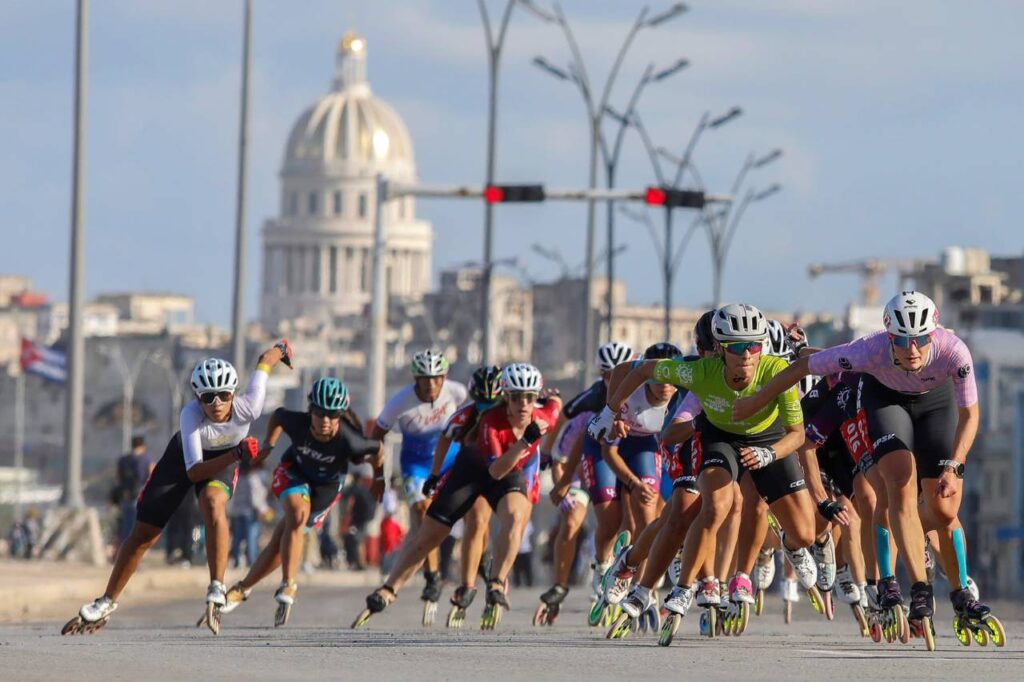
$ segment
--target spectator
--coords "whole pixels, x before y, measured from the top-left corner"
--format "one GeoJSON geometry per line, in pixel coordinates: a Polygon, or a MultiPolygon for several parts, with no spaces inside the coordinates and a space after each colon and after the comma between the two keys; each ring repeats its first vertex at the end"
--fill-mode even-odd
{"type": "Polygon", "coordinates": [[[114,497],[117,501],[120,513],[117,537],[119,545],[126,539],[135,522],[136,512],[136,501],[141,490],[154,466],[153,462],[147,453],[144,436],[136,435],[131,438],[131,450],[118,459],[116,469],[116,483],[114,497]]]}
{"type": "Polygon", "coordinates": [[[512,583],[516,587],[533,587],[534,582],[533,575],[533,525],[531,519],[527,524],[524,530],[519,550],[513,565],[512,583]]]}
{"type": "Polygon", "coordinates": [[[230,557],[234,568],[240,568],[241,545],[245,543],[245,554],[248,567],[252,566],[259,553],[259,537],[262,520],[273,516],[267,501],[267,489],[260,466],[253,466],[248,460],[242,459],[239,468],[239,476],[229,509],[231,540],[230,557]]]}
{"type": "Polygon", "coordinates": [[[350,469],[354,479],[353,483],[345,488],[342,495],[342,501],[348,520],[348,526],[343,538],[347,562],[352,570],[365,570],[366,564],[365,540],[368,526],[375,516],[378,504],[371,491],[373,480],[373,471],[370,465],[358,465],[350,469]]]}

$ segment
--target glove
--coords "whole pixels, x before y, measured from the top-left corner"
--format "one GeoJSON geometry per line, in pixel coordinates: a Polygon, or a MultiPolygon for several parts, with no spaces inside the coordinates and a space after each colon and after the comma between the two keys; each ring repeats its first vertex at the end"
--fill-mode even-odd
{"type": "Polygon", "coordinates": [[[238,444],[237,448],[239,460],[246,460],[250,462],[256,459],[259,454],[259,448],[257,439],[253,437],[246,437],[238,444]]]}
{"type": "Polygon", "coordinates": [[[758,470],[767,466],[776,460],[777,455],[773,448],[769,447],[763,447],[755,446],[750,448],[752,454],[756,460],[755,464],[750,467],[751,469],[758,470]]]}
{"type": "Polygon", "coordinates": [[[595,440],[600,441],[610,434],[615,420],[615,414],[609,407],[605,406],[600,413],[589,422],[587,429],[588,435],[595,440]]]}
{"type": "Polygon", "coordinates": [[[534,421],[527,426],[521,439],[529,445],[532,445],[538,441],[542,436],[540,426],[534,421]]]}
{"type": "Polygon", "coordinates": [[[553,460],[552,455],[549,453],[540,452],[540,470],[543,471],[551,467],[553,460]]]}
{"type": "Polygon", "coordinates": [[[292,349],[287,339],[282,339],[273,346],[281,352],[281,362],[291,369],[292,365],[291,359],[292,357],[292,349]]]}
{"type": "Polygon", "coordinates": [[[428,498],[432,497],[436,489],[440,479],[440,475],[430,474],[426,479],[423,484],[421,491],[424,496],[428,498]]]}
{"type": "Polygon", "coordinates": [[[833,501],[828,499],[824,499],[816,505],[821,516],[829,521],[834,521],[841,512],[845,511],[845,507],[837,501],[833,501]]]}

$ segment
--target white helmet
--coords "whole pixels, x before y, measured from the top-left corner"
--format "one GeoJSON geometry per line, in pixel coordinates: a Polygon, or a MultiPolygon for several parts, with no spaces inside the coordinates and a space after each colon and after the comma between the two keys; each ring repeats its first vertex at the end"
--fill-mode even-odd
{"type": "Polygon", "coordinates": [[[633,359],[634,355],[633,350],[630,346],[622,342],[612,341],[602,345],[597,351],[596,362],[601,372],[613,370],[618,365],[633,359]]]}
{"type": "Polygon", "coordinates": [[[793,350],[788,338],[788,334],[783,325],[777,319],[768,320],[767,327],[767,340],[763,352],[768,355],[782,357],[788,359],[792,356],[793,350]]]}
{"type": "Polygon", "coordinates": [[[937,329],[939,316],[936,304],[927,296],[917,291],[906,291],[894,297],[886,304],[883,319],[884,325],[888,333],[897,336],[909,337],[926,335],[937,329]]]}
{"type": "Polygon", "coordinates": [[[512,363],[504,367],[502,371],[501,383],[505,393],[518,392],[540,392],[543,388],[543,378],[540,371],[533,365],[526,363],[512,363]]]}
{"type": "Polygon", "coordinates": [[[414,354],[411,363],[411,370],[414,376],[419,377],[433,377],[446,375],[448,373],[449,365],[448,361],[442,352],[432,349],[427,349],[414,354]]]}
{"type": "Polygon", "coordinates": [[[756,307],[745,304],[728,304],[718,308],[713,319],[712,330],[715,339],[720,342],[764,341],[768,337],[767,321],[763,314],[756,307]]]}
{"type": "Polygon", "coordinates": [[[235,391],[239,382],[238,375],[231,362],[218,358],[208,358],[199,362],[192,371],[191,380],[192,389],[196,394],[207,393],[213,391],[235,391]]]}
{"type": "Polygon", "coordinates": [[[820,377],[808,374],[801,378],[798,384],[799,393],[801,398],[809,393],[817,382],[820,380],[820,377]]]}

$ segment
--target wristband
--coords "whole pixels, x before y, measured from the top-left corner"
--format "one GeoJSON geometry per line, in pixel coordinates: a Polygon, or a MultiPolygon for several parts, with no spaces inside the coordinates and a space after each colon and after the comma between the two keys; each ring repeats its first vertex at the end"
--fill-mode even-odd
{"type": "Polygon", "coordinates": [[[965,469],[965,465],[955,460],[945,459],[938,462],[940,468],[950,470],[959,478],[963,478],[965,469]]]}
{"type": "Polygon", "coordinates": [[[257,371],[263,371],[269,375],[272,371],[272,367],[265,363],[261,362],[256,366],[257,371]]]}

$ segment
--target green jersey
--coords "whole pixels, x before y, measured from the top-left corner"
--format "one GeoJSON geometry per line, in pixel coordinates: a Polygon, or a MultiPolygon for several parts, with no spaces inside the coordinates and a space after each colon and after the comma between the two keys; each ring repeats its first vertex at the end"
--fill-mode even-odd
{"type": "Polygon", "coordinates": [[[752,382],[741,391],[733,390],[727,383],[725,377],[725,362],[720,358],[707,358],[690,361],[669,359],[659,360],[655,366],[653,380],[658,383],[669,383],[686,388],[697,395],[707,418],[713,425],[724,431],[740,435],[752,435],[767,430],[780,416],[785,427],[802,423],[803,419],[797,387],[791,387],[770,404],[747,419],[739,421],[734,420],[732,414],[734,402],[739,398],[752,395],[758,391],[774,377],[788,367],[788,363],[782,358],[766,355],[761,357],[752,382]]]}

